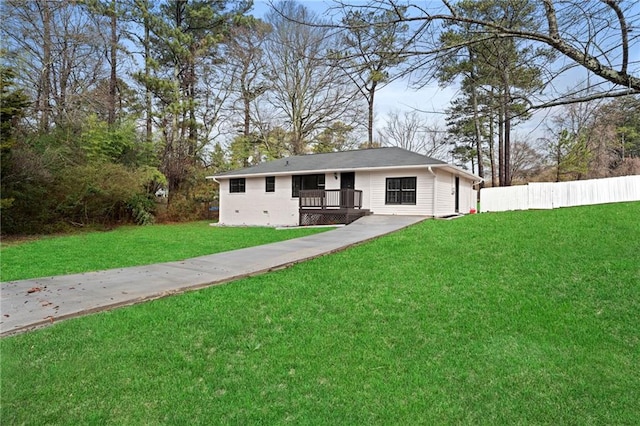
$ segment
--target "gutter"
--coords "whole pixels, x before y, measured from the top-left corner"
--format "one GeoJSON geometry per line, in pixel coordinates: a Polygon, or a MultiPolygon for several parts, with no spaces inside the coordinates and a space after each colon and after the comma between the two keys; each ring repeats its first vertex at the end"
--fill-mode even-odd
{"type": "Polygon", "coordinates": [[[470,180],[474,181],[477,179],[484,179],[468,171],[454,165],[450,164],[440,164],[436,165],[432,165],[429,167],[442,168],[449,169],[454,175],[464,177],[470,180]]]}
{"type": "MultiPolygon", "coordinates": [[[[217,183],[219,187],[218,198],[218,214],[220,215],[220,198],[222,185],[220,185],[220,183],[216,178],[215,176],[208,176],[204,178],[206,179],[210,179],[217,183]]],[[[220,218],[220,216],[219,215],[218,218],[218,223],[220,218]]]]}
{"type": "Polygon", "coordinates": [[[274,172],[245,173],[211,176],[206,177],[211,178],[217,177],[223,179],[260,177],[271,176],[287,176],[297,174],[303,175],[306,174],[321,174],[346,172],[373,171],[400,170],[422,169],[426,166],[428,168],[448,168],[453,172],[457,173],[470,179],[476,179],[479,177],[467,171],[446,163],[441,164],[419,164],[399,166],[360,167],[322,169],[290,170],[274,172]]]}

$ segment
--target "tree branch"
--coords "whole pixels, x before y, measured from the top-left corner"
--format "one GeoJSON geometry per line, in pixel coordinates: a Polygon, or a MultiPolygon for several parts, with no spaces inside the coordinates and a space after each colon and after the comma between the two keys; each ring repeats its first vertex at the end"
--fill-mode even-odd
{"type": "Polygon", "coordinates": [[[622,59],[621,73],[626,73],[628,64],[628,28],[624,14],[620,8],[617,0],[603,0],[617,15],[620,26],[623,58],[622,59]]]}
{"type": "MultiPolygon", "coordinates": [[[[514,37],[538,42],[548,45],[596,75],[614,84],[638,91],[640,91],[640,78],[628,73],[628,54],[629,48],[628,27],[624,13],[616,0],[599,0],[609,6],[616,14],[621,26],[621,39],[619,45],[623,52],[623,60],[621,70],[615,70],[612,65],[604,63],[596,57],[572,45],[567,39],[562,37],[560,31],[553,0],[542,0],[545,15],[548,27],[545,32],[541,31],[530,31],[507,27],[498,23],[462,16],[456,13],[433,14],[424,13],[418,16],[401,16],[389,22],[389,24],[420,22],[447,22],[457,24],[468,24],[478,26],[495,37],[514,37]]],[[[427,49],[423,52],[413,51],[403,53],[410,54],[423,54],[427,55],[443,51],[441,49],[427,49]]],[[[446,0],[441,2],[446,9],[453,7],[446,0]]]]}
{"type": "Polygon", "coordinates": [[[612,92],[605,92],[577,98],[573,98],[551,101],[536,105],[531,105],[528,109],[533,110],[541,109],[558,106],[567,105],[578,103],[587,102],[600,99],[604,99],[634,95],[640,94],[640,92],[633,89],[627,89],[622,91],[612,92]]]}

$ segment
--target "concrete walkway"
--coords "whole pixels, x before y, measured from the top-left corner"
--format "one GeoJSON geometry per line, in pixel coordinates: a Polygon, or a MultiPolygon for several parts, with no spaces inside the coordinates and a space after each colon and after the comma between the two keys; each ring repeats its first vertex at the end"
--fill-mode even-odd
{"type": "Polygon", "coordinates": [[[344,249],[348,247],[398,230],[426,219],[422,216],[393,216],[373,215],[364,217],[349,225],[322,233],[291,240],[173,262],[70,275],[42,278],[2,283],[0,289],[0,335],[5,336],[47,325],[64,319],[132,304],[186,291],[228,282],[240,278],[283,268],[302,261],[344,249]]]}

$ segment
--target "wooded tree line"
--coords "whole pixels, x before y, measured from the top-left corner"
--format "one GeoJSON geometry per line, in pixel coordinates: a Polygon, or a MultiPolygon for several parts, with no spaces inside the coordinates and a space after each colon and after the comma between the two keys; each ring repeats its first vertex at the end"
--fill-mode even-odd
{"type": "Polygon", "coordinates": [[[353,4],[337,2],[322,17],[299,2],[275,2],[261,18],[253,16],[251,1],[191,0],[66,0],[7,0],[2,3],[2,165],[1,212],[3,233],[33,233],[92,223],[153,222],[158,215],[169,220],[191,219],[199,215],[202,203],[215,201],[216,190],[203,176],[288,155],[393,144],[468,166],[494,186],[541,178],[562,180],[640,172],[640,81],[638,77],[638,33],[632,31],[640,13],[631,1],[594,0],[585,2],[538,0],[441,1],[439,9],[427,10],[412,3],[392,0],[353,4]],[[393,111],[376,125],[375,102],[377,92],[396,79],[404,79],[417,90],[437,80],[442,86],[459,85],[458,96],[446,112],[447,128],[427,119],[425,113],[393,111]],[[519,140],[514,131],[536,108],[553,108],[544,141],[519,140]],[[563,93],[556,93],[562,70],[572,66],[590,73],[592,85],[573,83],[563,93]],[[155,194],[161,188],[169,189],[168,207],[160,213],[155,194]]]}

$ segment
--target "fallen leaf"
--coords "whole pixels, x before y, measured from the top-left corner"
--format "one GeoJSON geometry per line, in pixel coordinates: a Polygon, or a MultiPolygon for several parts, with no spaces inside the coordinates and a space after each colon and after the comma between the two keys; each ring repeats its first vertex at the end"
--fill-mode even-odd
{"type": "Polygon", "coordinates": [[[27,291],[27,293],[31,293],[43,291],[42,290],[40,287],[33,287],[31,288],[27,291]]]}

